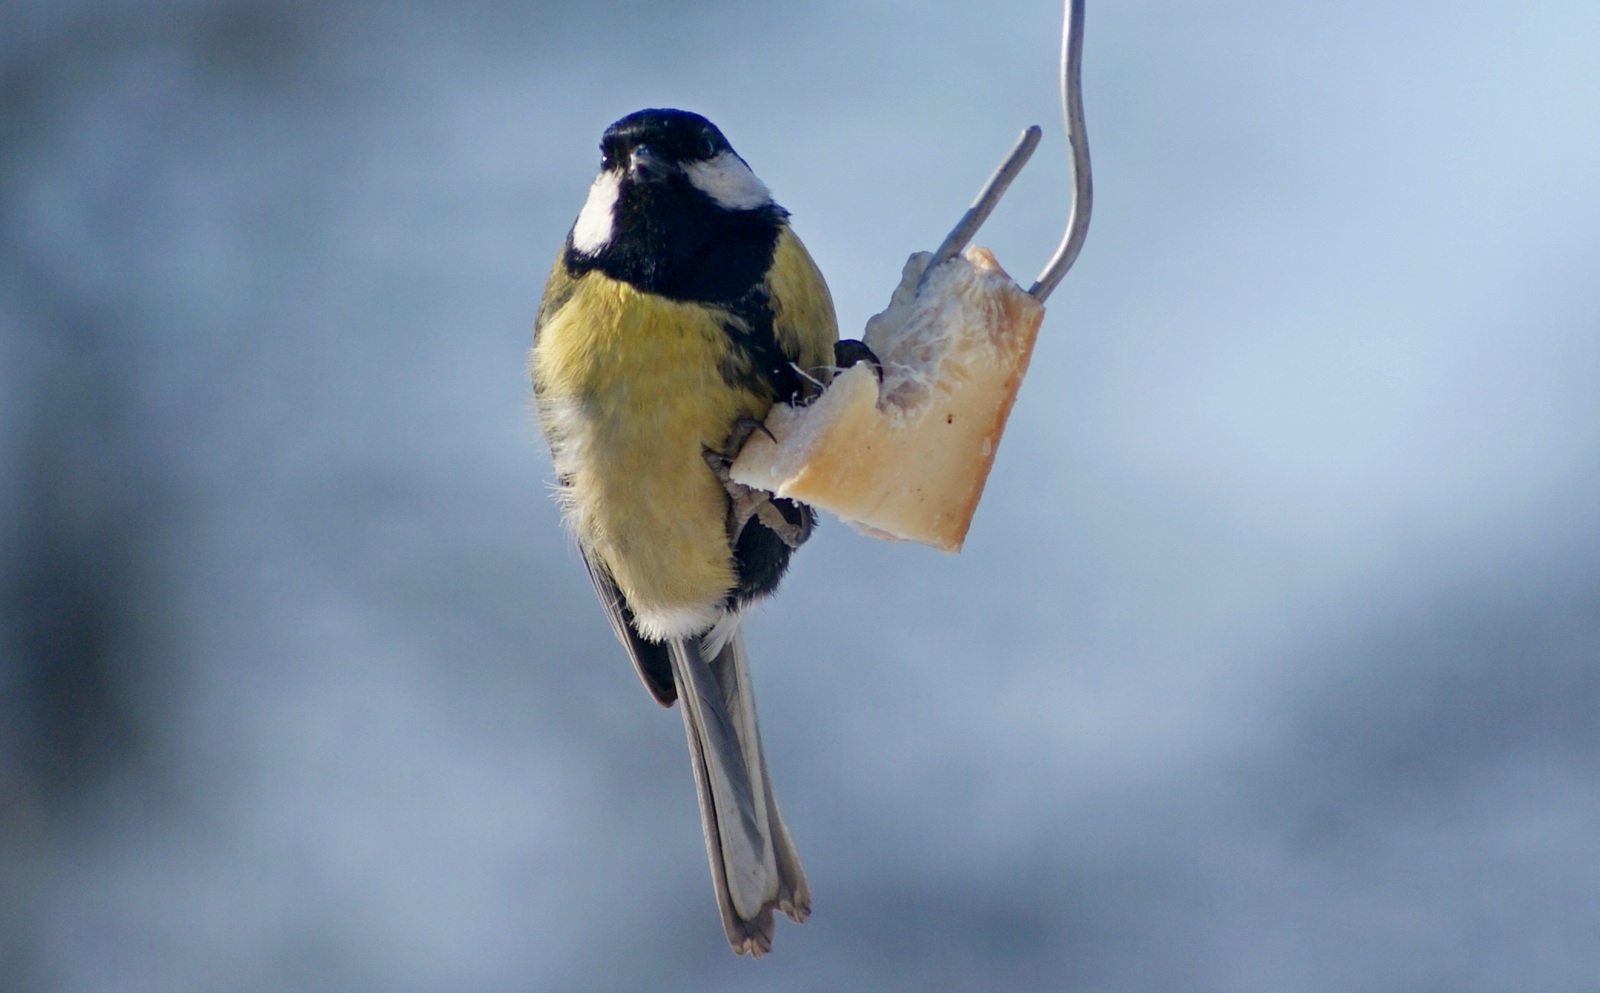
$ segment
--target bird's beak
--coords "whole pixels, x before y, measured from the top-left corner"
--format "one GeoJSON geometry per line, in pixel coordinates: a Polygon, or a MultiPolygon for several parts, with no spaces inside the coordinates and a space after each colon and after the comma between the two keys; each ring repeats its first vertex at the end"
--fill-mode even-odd
{"type": "Polygon", "coordinates": [[[666,179],[670,166],[647,145],[639,145],[631,152],[628,168],[629,174],[636,180],[646,182],[656,182],[666,179]]]}

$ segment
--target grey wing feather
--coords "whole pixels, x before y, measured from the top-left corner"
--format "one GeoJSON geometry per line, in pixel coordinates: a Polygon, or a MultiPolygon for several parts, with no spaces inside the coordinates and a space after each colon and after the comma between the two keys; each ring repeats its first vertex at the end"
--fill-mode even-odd
{"type": "Polygon", "coordinates": [[[632,614],[616,585],[602,567],[593,562],[585,551],[583,559],[599,600],[616,636],[628,652],[641,679],[652,696],[663,706],[670,707],[677,698],[671,662],[667,645],[648,641],[639,635],[632,622],[632,614]]]}

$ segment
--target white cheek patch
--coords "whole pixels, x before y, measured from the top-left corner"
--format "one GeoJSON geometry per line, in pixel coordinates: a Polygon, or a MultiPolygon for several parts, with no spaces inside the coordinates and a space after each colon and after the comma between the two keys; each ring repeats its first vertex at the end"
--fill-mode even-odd
{"type": "Polygon", "coordinates": [[[587,199],[574,224],[571,236],[573,248],[579,253],[592,256],[601,251],[609,242],[613,233],[614,209],[619,195],[621,175],[619,171],[608,170],[600,173],[593,182],[587,199]]]}
{"type": "Polygon", "coordinates": [[[684,170],[691,183],[723,208],[731,210],[749,210],[769,205],[771,201],[770,191],[738,156],[730,152],[723,152],[709,160],[687,164],[684,170]]]}

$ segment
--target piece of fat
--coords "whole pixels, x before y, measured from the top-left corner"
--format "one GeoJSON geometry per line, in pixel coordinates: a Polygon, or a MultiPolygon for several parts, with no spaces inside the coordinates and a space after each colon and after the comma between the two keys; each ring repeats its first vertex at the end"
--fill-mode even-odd
{"type": "Polygon", "coordinates": [[[961,548],[986,481],[1003,429],[1028,363],[1045,309],[1012,280],[986,249],[975,246],[924,274],[932,255],[920,252],[909,259],[887,310],[869,320],[863,339],[882,362],[882,384],[869,364],[860,363],[837,374],[828,389],[806,407],[776,404],[765,423],[773,438],[754,432],[731,468],[734,481],[823,508],[872,536],[917,541],[954,553],[961,548]]]}

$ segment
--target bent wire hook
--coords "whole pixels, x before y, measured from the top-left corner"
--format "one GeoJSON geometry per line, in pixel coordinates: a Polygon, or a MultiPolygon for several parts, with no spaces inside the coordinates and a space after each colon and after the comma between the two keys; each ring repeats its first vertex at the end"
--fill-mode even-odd
{"type": "MultiPolygon", "coordinates": [[[[1028,293],[1042,304],[1066,275],[1078,256],[1086,237],[1092,208],[1092,178],[1084,118],[1081,87],[1082,31],[1085,0],[1065,0],[1061,56],[1061,95],[1073,188],[1066,229],[1060,244],[1028,293]]],[[[1038,146],[1042,131],[1036,124],[1024,130],[1017,143],[980,192],[976,200],[934,254],[927,271],[958,254],[977,232],[1038,146]]]]}

